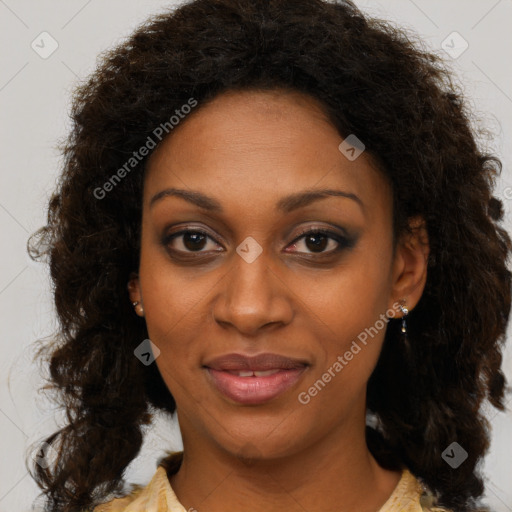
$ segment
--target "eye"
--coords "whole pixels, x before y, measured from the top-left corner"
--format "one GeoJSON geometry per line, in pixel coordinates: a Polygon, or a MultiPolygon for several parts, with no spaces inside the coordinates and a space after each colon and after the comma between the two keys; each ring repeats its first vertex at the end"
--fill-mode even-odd
{"type": "Polygon", "coordinates": [[[177,252],[207,252],[210,250],[219,250],[214,247],[219,245],[205,232],[200,230],[192,230],[183,230],[169,235],[164,238],[163,244],[170,249],[177,252]],[[205,249],[208,245],[208,240],[213,241],[212,247],[205,249]]]}
{"type": "Polygon", "coordinates": [[[301,233],[299,237],[296,238],[290,247],[298,248],[299,247],[306,248],[307,250],[299,250],[296,252],[309,252],[315,254],[326,254],[337,252],[343,248],[350,247],[353,243],[352,241],[340,234],[326,229],[312,228],[301,233]],[[329,248],[329,250],[324,249],[329,248]]]}
{"type": "MultiPolygon", "coordinates": [[[[296,252],[310,254],[330,254],[335,253],[345,248],[353,247],[354,241],[338,233],[325,229],[313,228],[304,231],[288,246],[296,250],[285,252],[296,252]]],[[[163,238],[162,244],[172,252],[185,254],[200,253],[205,253],[213,251],[219,252],[223,250],[219,244],[206,232],[198,229],[186,229],[168,235],[163,238]]]]}

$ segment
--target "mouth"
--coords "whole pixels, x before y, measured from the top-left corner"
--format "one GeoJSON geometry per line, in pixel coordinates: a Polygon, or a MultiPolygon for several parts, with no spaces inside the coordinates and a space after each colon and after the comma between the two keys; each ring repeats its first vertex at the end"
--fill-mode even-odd
{"type": "Polygon", "coordinates": [[[239,354],[231,354],[212,360],[202,367],[207,371],[208,379],[215,389],[228,398],[237,403],[253,405],[264,403],[276,398],[290,389],[298,382],[309,364],[302,360],[290,358],[275,354],[261,354],[257,356],[246,356],[239,354]]]}

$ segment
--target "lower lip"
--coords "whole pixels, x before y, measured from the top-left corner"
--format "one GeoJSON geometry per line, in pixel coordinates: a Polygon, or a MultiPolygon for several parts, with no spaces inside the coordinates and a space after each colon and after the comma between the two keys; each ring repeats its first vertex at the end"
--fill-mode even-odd
{"type": "Polygon", "coordinates": [[[268,401],[278,396],[291,388],[297,383],[306,367],[288,370],[282,370],[272,375],[261,377],[242,377],[223,371],[206,368],[214,385],[219,391],[232,400],[239,403],[248,404],[260,404],[268,401]]]}

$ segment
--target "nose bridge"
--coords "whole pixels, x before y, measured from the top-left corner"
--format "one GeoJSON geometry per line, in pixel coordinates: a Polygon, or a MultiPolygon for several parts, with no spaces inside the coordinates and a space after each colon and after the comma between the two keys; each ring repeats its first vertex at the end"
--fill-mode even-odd
{"type": "Polygon", "coordinates": [[[269,256],[268,251],[264,251],[260,245],[250,241],[244,241],[236,248],[237,255],[234,259],[233,265],[234,283],[234,289],[239,293],[243,293],[252,292],[252,294],[262,291],[261,288],[267,288],[268,293],[269,281],[269,256]]]}
{"type": "Polygon", "coordinates": [[[234,258],[231,277],[228,280],[228,298],[231,303],[231,308],[242,310],[262,310],[273,294],[271,279],[272,274],[269,269],[269,254],[253,239],[249,240],[245,239],[236,249],[237,254],[234,258]]]}
{"type": "Polygon", "coordinates": [[[230,270],[226,277],[222,295],[215,304],[214,315],[218,322],[229,323],[235,326],[242,331],[252,331],[263,325],[274,322],[288,322],[291,314],[291,307],[279,279],[270,268],[270,253],[266,250],[255,240],[248,237],[237,248],[232,260],[230,270]]]}

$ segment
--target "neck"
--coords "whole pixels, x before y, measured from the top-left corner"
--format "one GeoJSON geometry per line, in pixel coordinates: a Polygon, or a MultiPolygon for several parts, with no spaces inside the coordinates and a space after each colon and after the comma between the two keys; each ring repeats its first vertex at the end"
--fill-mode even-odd
{"type": "Polygon", "coordinates": [[[219,449],[218,445],[206,442],[204,438],[183,436],[184,444],[183,461],[178,472],[170,477],[171,486],[186,510],[207,510],[211,512],[224,512],[228,510],[243,510],[247,512],[270,512],[320,510],[325,512],[358,511],[377,512],[389,497],[400,480],[400,472],[385,470],[379,466],[369,451],[365,439],[364,425],[351,428],[340,428],[318,442],[285,457],[269,459],[251,459],[249,451],[245,460],[219,449]]]}

